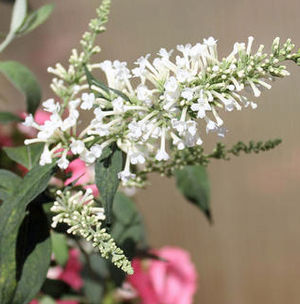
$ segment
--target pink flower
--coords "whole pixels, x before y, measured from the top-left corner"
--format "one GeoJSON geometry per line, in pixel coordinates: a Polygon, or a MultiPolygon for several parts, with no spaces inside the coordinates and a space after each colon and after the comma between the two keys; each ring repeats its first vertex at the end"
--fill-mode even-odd
{"type": "Polygon", "coordinates": [[[4,127],[1,127],[0,125],[0,148],[3,147],[8,146],[12,146],[13,144],[13,143],[12,139],[10,135],[11,132],[4,127]]]}
{"type": "Polygon", "coordinates": [[[83,283],[81,278],[80,276],[80,272],[82,267],[80,262],[79,259],[79,251],[75,249],[71,249],[69,252],[69,258],[67,263],[63,271],[58,277],[58,279],[59,279],[70,285],[74,290],[78,290],[82,287],[83,283]]]}
{"type": "Polygon", "coordinates": [[[142,261],[139,259],[134,259],[132,263],[135,273],[131,276],[129,276],[128,280],[137,291],[142,301],[141,304],[191,304],[193,301],[193,295],[195,294],[197,277],[195,267],[191,262],[189,253],[179,248],[171,247],[166,247],[154,252],[154,253],[167,261],[152,260],[142,261]]]}
{"type": "MultiPolygon", "coordinates": [[[[13,142],[12,144],[12,140],[9,136],[3,135],[1,133],[0,137],[0,149],[1,147],[12,146],[13,142]]],[[[1,129],[0,131],[1,132],[1,129]]]]}
{"type": "Polygon", "coordinates": [[[41,110],[37,110],[34,116],[35,121],[40,125],[42,125],[46,122],[44,121],[50,120],[51,113],[46,112],[41,110]]]}
{"type": "MultiPolygon", "coordinates": [[[[85,162],[80,159],[76,159],[70,163],[68,167],[65,171],[67,173],[72,173],[71,177],[66,180],[65,182],[65,186],[66,186],[72,183],[76,180],[77,180],[76,184],[74,185],[83,185],[89,183],[92,179],[92,175],[89,167],[86,166],[85,162]]],[[[84,186],[85,189],[89,189],[88,188],[92,189],[93,193],[93,194],[96,198],[99,194],[98,190],[95,184],[90,184],[92,185],[88,185],[84,186]]]]}
{"type": "Polygon", "coordinates": [[[67,173],[72,173],[71,177],[66,180],[65,182],[65,186],[66,186],[72,183],[76,180],[78,179],[78,180],[75,185],[81,185],[89,182],[90,178],[90,175],[86,165],[85,162],[80,159],[76,159],[70,163],[68,167],[65,171],[67,173]]]}
{"type": "Polygon", "coordinates": [[[79,259],[79,251],[76,249],[70,249],[69,252],[69,258],[65,267],[66,268],[62,268],[61,266],[52,267],[48,270],[47,277],[51,279],[56,279],[64,281],[66,283],[71,286],[74,290],[78,290],[82,287],[83,283],[81,278],[80,276],[80,272],[82,267],[80,262],[79,259]]]}

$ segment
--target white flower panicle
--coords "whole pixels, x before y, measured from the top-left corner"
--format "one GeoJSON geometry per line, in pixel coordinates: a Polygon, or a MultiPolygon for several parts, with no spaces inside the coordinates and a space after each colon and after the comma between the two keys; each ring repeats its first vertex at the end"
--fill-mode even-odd
{"type": "Polygon", "coordinates": [[[133,271],[130,263],[125,256],[123,251],[117,247],[111,236],[107,233],[105,229],[101,227],[101,223],[105,218],[104,209],[102,208],[95,207],[94,198],[90,189],[89,189],[84,193],[80,191],[74,194],[70,192],[63,192],[58,190],[56,194],[57,195],[56,200],[51,208],[51,211],[58,214],[53,217],[52,227],[55,228],[58,223],[65,223],[71,227],[66,231],[71,234],[78,235],[84,238],[88,241],[91,241],[94,247],[98,249],[103,257],[107,259],[111,259],[112,263],[127,273],[132,275],[133,271]]]}
{"type": "MultiPolygon", "coordinates": [[[[162,49],[158,52],[158,56],[151,61],[149,53],[135,62],[136,67],[130,70],[125,62],[107,60],[99,64],[88,64],[88,70],[100,69],[106,74],[107,86],[88,79],[92,76],[84,77],[68,92],[69,99],[60,104],[51,99],[43,103],[44,109],[51,113],[50,120],[39,126],[30,115],[24,123],[35,128],[39,131],[36,139],[26,140],[26,144],[37,142],[45,142],[45,148],[40,161],[41,165],[51,162],[52,158],[58,157],[58,166],[64,169],[68,166],[68,154],[76,155],[89,164],[100,157],[104,148],[114,143],[127,155],[125,167],[118,175],[125,185],[135,185],[140,183],[138,168],[132,173],[132,166],[140,168],[150,163],[164,163],[172,160],[172,152],[202,145],[203,141],[203,133],[215,132],[223,138],[227,131],[220,116],[221,110],[228,111],[240,110],[244,107],[254,109],[258,106],[254,99],[260,96],[263,90],[271,88],[271,82],[277,77],[283,77],[289,74],[282,62],[286,60],[298,61],[299,53],[292,53],[294,46],[289,39],[280,46],[278,37],[273,42],[271,54],[264,53],[262,44],[253,52],[253,37],[249,37],[248,43],[235,43],[232,51],[226,58],[218,59],[217,42],[212,36],[201,43],[176,46],[178,53],[162,49]],[[80,111],[93,111],[94,117],[86,128],[79,133],[76,128],[80,122],[80,111]]],[[[66,81],[67,74],[59,64],[56,68],[50,70],[63,81],[66,81]]],[[[74,62],[81,59],[74,53],[74,62]]],[[[53,91],[58,92],[57,88],[53,91]]]]}

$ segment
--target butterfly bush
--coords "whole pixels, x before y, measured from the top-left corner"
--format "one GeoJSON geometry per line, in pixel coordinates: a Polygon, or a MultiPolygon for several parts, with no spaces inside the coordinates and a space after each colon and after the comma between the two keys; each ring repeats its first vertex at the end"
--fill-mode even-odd
{"type": "MultiPolygon", "coordinates": [[[[212,37],[204,39],[202,43],[178,45],[175,51],[161,48],[154,59],[150,59],[150,53],[136,60],[134,67],[129,68],[126,62],[106,60],[100,63],[91,63],[91,56],[100,52],[100,48],[94,45],[96,36],[105,30],[110,4],[110,0],[104,0],[97,12],[97,18],[90,21],[89,32],[84,33],[81,43],[82,51],[72,50],[68,69],[58,63],[54,68],[48,68],[49,72],[55,75],[51,87],[57,97],[43,101],[43,110],[50,114],[50,118],[41,125],[30,115],[26,117],[24,125],[37,129],[37,137],[25,140],[26,145],[39,142],[45,143],[40,159],[41,166],[55,162],[61,170],[66,170],[72,161],[79,159],[88,166],[105,157],[107,149],[113,146],[122,151],[126,158],[123,168],[117,175],[124,186],[143,186],[147,180],[147,174],[154,171],[170,174],[174,168],[184,167],[188,158],[191,164],[196,164],[201,157],[204,134],[213,132],[224,138],[227,131],[221,117],[223,111],[239,111],[243,108],[255,109],[257,105],[256,100],[264,89],[271,89],[271,84],[276,78],[288,76],[289,72],[283,62],[289,60],[299,64],[299,52],[293,53],[294,46],[289,39],[281,45],[278,37],[274,39],[270,52],[266,53],[262,44],[254,51],[253,44],[253,37],[249,37],[247,43],[235,43],[231,52],[227,57],[219,58],[217,48],[217,41],[212,37]],[[106,78],[106,84],[93,77],[94,70],[101,70],[106,78]],[[85,126],[81,116],[85,112],[89,112],[91,118],[85,126]]],[[[57,214],[53,219],[53,227],[60,221],[70,225],[68,232],[79,235],[93,242],[104,257],[112,259],[113,263],[132,274],[132,269],[122,250],[118,248],[101,224],[105,218],[104,211],[93,206],[94,198],[90,190],[84,194],[73,189],[70,185],[71,190],[57,192],[57,198],[52,209],[57,214]]]]}
{"type": "MultiPolygon", "coordinates": [[[[106,74],[107,85],[102,85],[96,81],[87,81],[93,75],[83,76],[78,85],[74,85],[67,103],[63,105],[51,98],[43,103],[44,110],[51,113],[51,118],[42,125],[37,124],[30,115],[26,118],[25,125],[31,126],[39,130],[37,137],[24,143],[45,142],[45,148],[40,160],[41,165],[49,163],[55,158],[59,167],[65,169],[69,166],[68,153],[70,152],[88,164],[92,164],[101,156],[104,149],[114,143],[127,155],[124,170],[118,173],[124,185],[143,185],[144,177],[139,172],[145,169],[151,172],[151,164],[172,161],[172,152],[203,145],[203,132],[214,132],[223,137],[227,131],[221,117],[221,111],[233,111],[249,107],[255,110],[257,103],[252,99],[259,97],[263,89],[271,89],[271,82],[276,78],[290,75],[285,66],[281,64],[284,60],[297,60],[298,54],[292,54],[294,46],[289,39],[281,46],[278,37],[273,41],[271,54],[264,53],[262,44],[252,55],[253,36],[248,38],[248,43],[235,43],[232,51],[226,58],[218,59],[217,41],[211,37],[192,46],[191,44],[177,46],[178,55],[173,56],[173,50],[160,49],[157,57],[150,61],[150,53],[134,62],[137,66],[130,70],[125,62],[107,60],[101,63],[88,65],[89,70],[100,69],[106,74]],[[80,123],[80,110],[91,112],[93,116],[88,125],[80,132],[76,132],[80,123]]],[[[73,74],[76,66],[71,64],[67,71],[60,64],[48,70],[61,79],[54,79],[52,87],[56,93],[67,90],[64,84],[73,74]]],[[[72,60],[81,61],[81,57],[74,50],[72,60]]]]}

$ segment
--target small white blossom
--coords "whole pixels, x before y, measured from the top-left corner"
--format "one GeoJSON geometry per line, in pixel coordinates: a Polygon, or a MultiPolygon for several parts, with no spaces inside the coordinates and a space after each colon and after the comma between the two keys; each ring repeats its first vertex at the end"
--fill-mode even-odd
{"type": "Polygon", "coordinates": [[[80,155],[80,159],[89,164],[91,164],[95,162],[96,158],[95,154],[91,151],[87,150],[89,149],[84,149],[84,150],[80,155]]]}
{"type": "Polygon", "coordinates": [[[85,144],[80,140],[74,140],[73,138],[71,145],[70,144],[71,151],[72,153],[76,155],[76,154],[80,154],[84,151],[85,147],[85,144]]]}
{"type": "Polygon", "coordinates": [[[69,161],[67,159],[65,155],[63,155],[59,160],[57,163],[59,168],[63,169],[63,170],[67,169],[69,165],[69,161]]]}
{"type": "Polygon", "coordinates": [[[23,123],[24,126],[29,127],[33,127],[35,122],[32,114],[29,114],[25,119],[25,121],[23,123]]]}
{"type": "Polygon", "coordinates": [[[96,157],[94,158],[99,158],[102,154],[103,150],[102,146],[98,144],[93,145],[90,149],[91,153],[94,153],[92,154],[96,157]]]}
{"type": "Polygon", "coordinates": [[[42,104],[44,108],[45,111],[53,113],[58,112],[59,112],[60,108],[60,104],[59,103],[55,103],[54,99],[49,99],[45,101],[42,104]]]}
{"type": "Polygon", "coordinates": [[[92,93],[83,93],[81,98],[83,102],[82,103],[80,107],[81,107],[81,109],[85,110],[89,110],[93,107],[95,100],[95,95],[92,93]]]}

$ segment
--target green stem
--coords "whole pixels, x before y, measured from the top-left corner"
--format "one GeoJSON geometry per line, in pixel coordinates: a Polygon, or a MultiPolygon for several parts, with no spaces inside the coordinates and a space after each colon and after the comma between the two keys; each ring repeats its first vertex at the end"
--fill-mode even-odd
{"type": "Polygon", "coordinates": [[[8,46],[15,37],[15,34],[13,33],[9,33],[6,37],[4,41],[0,44],[0,53],[8,46]]]}

